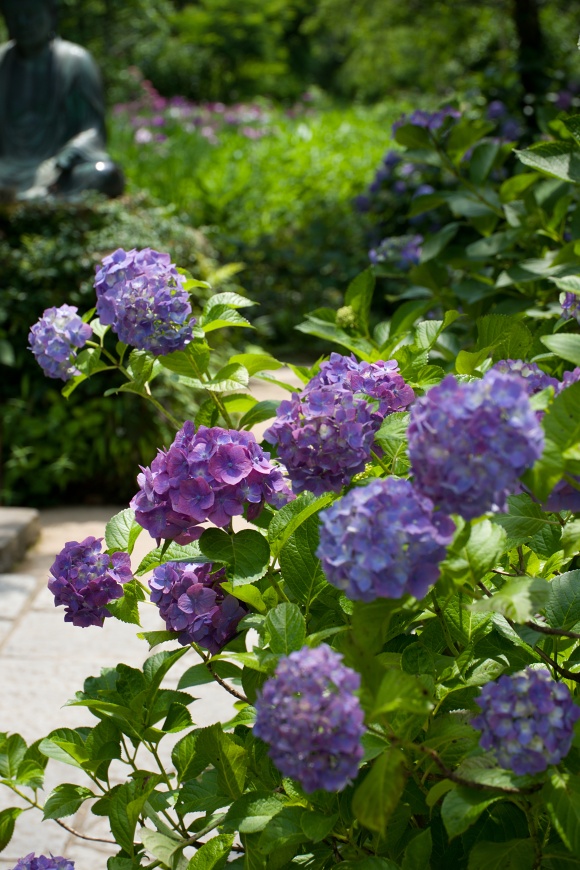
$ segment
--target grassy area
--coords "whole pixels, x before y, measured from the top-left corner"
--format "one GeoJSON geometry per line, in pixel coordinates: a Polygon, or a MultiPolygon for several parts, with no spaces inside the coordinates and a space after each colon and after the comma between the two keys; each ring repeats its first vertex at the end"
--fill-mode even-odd
{"type": "Polygon", "coordinates": [[[261,339],[292,346],[291,328],[307,310],[337,301],[347,282],[368,262],[364,224],[351,206],[353,198],[366,188],[390,143],[392,121],[411,107],[396,101],[373,107],[347,106],[305,101],[288,111],[263,103],[227,108],[218,103],[198,107],[180,100],[162,101],[153,93],[146,94],[147,99],[116,112],[111,127],[111,149],[126,169],[130,191],[145,187],[156,198],[172,205],[196,227],[210,227],[210,234],[223,261],[243,261],[246,265],[241,282],[262,305],[257,322],[261,339]]]}

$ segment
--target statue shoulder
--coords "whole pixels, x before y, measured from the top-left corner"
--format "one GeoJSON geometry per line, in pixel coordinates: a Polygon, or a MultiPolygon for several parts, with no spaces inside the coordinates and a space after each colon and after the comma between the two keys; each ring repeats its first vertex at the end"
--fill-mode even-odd
{"type": "Polygon", "coordinates": [[[52,49],[57,59],[59,67],[66,71],[68,75],[73,76],[80,74],[99,80],[100,76],[98,67],[91,54],[86,49],[79,45],[59,38],[55,38],[52,43],[52,49]]]}
{"type": "Polygon", "coordinates": [[[15,46],[14,41],[10,41],[0,45],[0,63],[2,63],[5,58],[14,50],[15,46]]]}

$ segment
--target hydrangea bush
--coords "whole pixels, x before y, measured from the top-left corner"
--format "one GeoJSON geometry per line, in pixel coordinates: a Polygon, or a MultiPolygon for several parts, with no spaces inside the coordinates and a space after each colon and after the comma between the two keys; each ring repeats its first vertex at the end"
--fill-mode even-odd
{"type": "MultiPolygon", "coordinates": [[[[197,324],[182,315],[199,285],[156,252],[118,252],[105,260],[97,279],[97,294],[120,281],[109,323],[89,312],[85,347],[75,346],[77,374],[67,369],[67,393],[96,373],[112,369],[128,389],[167,415],[154,387],[161,367],[201,398],[193,420],[171,420],[177,434],[146,469],[135,469],[135,498],[107,526],[104,539],[67,542],[51,568],[49,587],[65,612],[66,630],[107,631],[108,615],[133,626],[152,651],[141,669],[121,663],[89,677],[72,702],[96,718],[91,726],[57,729],[28,748],[20,735],[0,733],[0,778],[19,800],[0,813],[0,852],[8,846],[24,800],[73,832],[69,819],[83,804],[110,821],[112,855],[106,870],[205,870],[229,866],[257,870],[349,868],[395,870],[500,867],[528,870],[573,866],[580,849],[580,706],[578,700],[580,633],[580,517],[573,496],[580,494],[580,333],[557,294],[575,291],[577,270],[571,250],[567,275],[550,282],[551,299],[512,312],[488,311],[467,331],[463,312],[454,308],[422,320],[417,308],[402,306],[389,321],[375,323],[370,313],[376,275],[369,269],[351,283],[339,312],[313,315],[303,327],[339,344],[342,351],[312,366],[290,366],[302,386],[285,401],[257,401],[249,388],[250,377],[289,386],[275,375],[282,362],[264,353],[236,353],[225,366],[216,364],[208,339],[216,329],[249,326],[239,311],[250,303],[235,292],[211,295],[197,324]],[[210,681],[236,700],[234,719],[200,728],[192,722],[189,690],[210,681]],[[148,320],[148,348],[134,329],[128,346],[115,325],[132,316],[136,287],[151,312],[175,297],[181,302],[148,320]],[[64,781],[41,798],[47,760],[74,766],[87,775],[87,787],[64,781]],[[159,609],[160,631],[142,631],[139,612],[148,603],[159,609]],[[144,530],[153,541],[145,558],[135,560],[134,544],[144,530]],[[192,330],[178,350],[163,343],[187,325],[192,330]],[[187,656],[188,664],[175,679],[170,669],[187,656]]],[[[29,856],[16,869],[65,870],[68,859],[29,856]]],[[[36,331],[46,357],[61,365],[62,347],[36,331]]],[[[432,130],[422,122],[417,128],[441,136],[457,120],[449,113],[432,130]]]]}

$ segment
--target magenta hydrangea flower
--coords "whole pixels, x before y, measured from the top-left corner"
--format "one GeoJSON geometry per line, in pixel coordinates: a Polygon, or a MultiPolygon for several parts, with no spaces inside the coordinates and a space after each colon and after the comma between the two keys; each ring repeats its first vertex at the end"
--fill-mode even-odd
{"type": "Polygon", "coordinates": [[[562,308],[562,317],[565,319],[575,318],[580,324],[580,296],[571,292],[566,292],[560,295],[560,301],[562,308]]]}
{"type": "Polygon", "coordinates": [[[123,596],[123,584],[133,579],[129,554],[121,552],[110,554],[100,552],[102,539],[88,537],[81,542],[72,541],[67,543],[50,568],[51,577],[48,582],[48,587],[55,597],[55,606],[65,606],[65,622],[72,622],[74,626],[86,627],[92,625],[103,626],[104,619],[111,615],[105,607],[108,603],[123,596]]]}
{"type": "Polygon", "coordinates": [[[282,401],[276,412],[276,420],[264,434],[265,441],[277,445],[278,454],[287,469],[295,494],[307,490],[317,495],[332,491],[337,492],[352,480],[353,476],[363,471],[370,458],[375,434],[383,419],[371,405],[348,390],[324,385],[319,389],[293,394],[291,400],[282,401]]]}
{"type": "Polygon", "coordinates": [[[31,853],[18,861],[13,870],[75,870],[74,862],[59,856],[41,856],[36,857],[34,853],[31,853]]]}
{"type": "Polygon", "coordinates": [[[329,360],[322,363],[318,372],[306,385],[303,392],[310,392],[329,386],[339,389],[347,389],[354,393],[362,393],[379,402],[378,413],[383,417],[394,412],[404,411],[415,398],[415,393],[399,373],[397,360],[379,361],[374,363],[360,362],[352,355],[347,357],[337,353],[332,353],[329,360]]]}
{"type": "Polygon", "coordinates": [[[411,483],[403,479],[388,478],[372,480],[368,485],[355,488],[321,513],[320,542],[317,552],[328,581],[354,600],[372,601],[378,598],[398,598],[407,593],[421,599],[440,576],[439,563],[445,558],[446,548],[452,540],[455,529],[453,521],[444,514],[433,511],[433,502],[416,492],[411,483]]]}
{"type": "Polygon", "coordinates": [[[136,520],[155,538],[175,539],[180,543],[186,543],[199,538],[203,531],[202,522],[209,521],[219,527],[228,526],[234,516],[242,515],[246,505],[248,518],[253,520],[260,512],[265,502],[278,508],[290,501],[293,497],[281,470],[272,463],[269,456],[258,444],[253,434],[247,432],[200,426],[196,433],[193,423],[187,421],[178,433],[169,449],[160,451],[149,467],[143,468],[137,479],[140,489],[131,502],[136,514],[136,520]]]}
{"type": "Polygon", "coordinates": [[[169,255],[146,248],[140,251],[119,249],[102,261],[102,266],[98,268],[94,285],[97,296],[97,313],[103,325],[110,325],[121,341],[133,347],[149,351],[155,355],[164,355],[184,348],[192,339],[192,327],[195,323],[192,313],[188,292],[184,288],[185,279],[171,262],[169,255]]]}
{"type": "Polygon", "coordinates": [[[178,640],[183,646],[194,642],[214,655],[218,653],[235,634],[238,623],[247,614],[247,609],[234,597],[224,592],[221,584],[225,578],[225,569],[214,570],[211,563],[199,565],[174,562],[168,562],[156,568],[149,582],[151,593],[151,601],[157,605],[168,630],[179,632],[178,640]]]}
{"type": "Polygon", "coordinates": [[[569,752],[573,736],[574,723],[580,718],[580,708],[574,702],[567,686],[554,680],[546,668],[528,668],[512,675],[503,675],[499,679],[484,686],[476,701],[482,712],[472,720],[472,725],[481,731],[480,745],[486,750],[493,749],[501,766],[513,770],[517,775],[536,774],[545,771],[550,764],[558,764],[569,752]]]}
{"type": "Polygon", "coordinates": [[[45,310],[38,322],[31,327],[28,338],[30,343],[29,347],[47,377],[59,378],[65,381],[81,373],[75,365],[78,349],[83,347],[92,335],[92,328],[78,316],[76,307],[65,304],[59,307],[53,307],[45,310]]]}
{"type": "Polygon", "coordinates": [[[542,429],[530,404],[525,385],[521,377],[490,370],[480,381],[460,382],[450,375],[413,404],[410,410],[411,420],[408,431],[409,453],[416,488],[445,513],[457,513],[466,519],[473,519],[492,509],[506,510],[506,497],[517,488],[519,475],[532,466],[542,453],[544,441],[542,429]]]}
{"type": "Polygon", "coordinates": [[[342,664],[342,656],[323,644],[313,649],[306,646],[279,660],[274,677],[266,681],[256,701],[257,718],[254,727],[254,734],[269,744],[269,755],[282,774],[298,781],[307,793],[322,789],[328,791],[339,791],[356,777],[363,754],[361,739],[365,731],[363,722],[364,716],[356,693],[360,687],[360,675],[342,664]]]}

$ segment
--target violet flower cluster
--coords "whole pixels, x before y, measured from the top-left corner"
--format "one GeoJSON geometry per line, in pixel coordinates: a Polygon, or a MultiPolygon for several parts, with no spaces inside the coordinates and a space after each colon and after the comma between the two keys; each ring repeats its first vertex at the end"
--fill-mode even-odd
{"type": "Polygon", "coordinates": [[[47,309],[37,323],[32,326],[28,335],[31,350],[46,376],[65,381],[80,373],[75,364],[78,349],[83,347],[92,335],[92,328],[77,315],[77,306],[64,305],[47,309]]]}
{"type": "Polygon", "coordinates": [[[351,599],[369,602],[381,597],[395,599],[409,593],[419,599],[424,597],[428,589],[439,577],[439,563],[445,558],[446,549],[453,537],[455,525],[447,515],[433,511],[433,502],[416,492],[411,483],[404,479],[387,478],[374,480],[365,486],[354,489],[321,513],[320,542],[317,552],[328,581],[341,590],[351,599]]]}
{"type": "Polygon", "coordinates": [[[102,539],[88,537],[81,542],[67,542],[50,569],[51,577],[48,582],[48,587],[55,599],[55,606],[65,606],[65,622],[72,622],[74,626],[86,627],[94,625],[103,627],[104,619],[111,615],[105,607],[108,603],[123,596],[123,584],[133,579],[129,554],[121,552],[110,554],[100,552],[102,539]]]}
{"type": "Polygon", "coordinates": [[[515,375],[522,379],[524,385],[528,396],[532,396],[550,386],[557,392],[560,387],[560,382],[555,378],[550,376],[540,369],[536,363],[524,361],[520,359],[507,359],[498,361],[491,370],[499,372],[503,374],[510,374],[515,375]]]}
{"type": "Polygon", "coordinates": [[[410,460],[416,487],[446,514],[457,513],[466,519],[473,519],[491,509],[506,510],[506,497],[516,489],[519,475],[532,466],[542,453],[544,437],[521,378],[491,370],[481,380],[460,383],[450,375],[413,404],[408,432],[410,460]]]}
{"type": "Polygon", "coordinates": [[[322,363],[318,372],[306,385],[304,392],[310,392],[330,385],[337,389],[346,389],[353,393],[362,393],[379,402],[378,413],[383,417],[396,411],[404,411],[415,398],[415,393],[399,373],[397,360],[379,361],[372,363],[356,360],[355,355],[347,356],[332,352],[329,360],[322,363]]]}
{"type": "Polygon", "coordinates": [[[18,861],[13,870],[75,870],[75,866],[73,862],[59,856],[41,856],[36,857],[34,853],[31,853],[18,861]]]}
{"type": "Polygon", "coordinates": [[[401,271],[406,271],[419,264],[424,240],[423,236],[419,234],[384,238],[378,246],[369,250],[369,259],[372,264],[388,263],[401,271]]]}
{"type": "Polygon", "coordinates": [[[149,351],[155,355],[164,355],[184,348],[192,339],[192,326],[195,322],[187,292],[183,287],[185,279],[171,262],[169,255],[146,248],[140,251],[134,249],[127,252],[120,248],[102,261],[102,266],[97,271],[94,287],[97,295],[97,313],[102,324],[111,326],[122,342],[136,348],[149,351]]]}
{"type": "Polygon", "coordinates": [[[569,752],[573,736],[574,723],[580,718],[580,708],[574,702],[567,686],[553,679],[546,668],[528,668],[515,674],[501,676],[498,680],[485,685],[476,701],[482,712],[472,720],[472,726],[483,731],[479,742],[483,749],[494,749],[500,766],[513,770],[517,775],[536,774],[545,771],[550,764],[558,764],[569,752]]]}
{"type": "Polygon", "coordinates": [[[214,570],[211,563],[199,565],[174,562],[168,562],[156,568],[149,582],[151,601],[157,605],[168,630],[178,632],[179,644],[187,645],[193,642],[216,655],[234,635],[239,622],[248,611],[236,598],[224,592],[221,583],[225,578],[225,569],[214,570]]]}
{"type": "Polygon", "coordinates": [[[562,317],[565,319],[575,318],[580,324],[580,296],[571,292],[567,292],[561,295],[560,300],[562,308],[562,317]]]}
{"type": "Polygon", "coordinates": [[[270,744],[269,755],[283,775],[297,780],[307,793],[317,790],[338,791],[356,777],[363,754],[361,739],[365,731],[363,723],[364,715],[356,694],[360,686],[360,675],[342,664],[342,656],[325,644],[312,649],[306,646],[281,659],[272,678],[266,681],[256,701],[257,718],[254,727],[254,734],[270,744]]]}
{"type": "Polygon", "coordinates": [[[281,470],[273,465],[268,454],[259,446],[253,434],[247,432],[200,426],[196,432],[193,422],[186,421],[168,450],[160,450],[150,467],[143,467],[137,478],[140,489],[131,502],[138,523],[155,538],[174,539],[183,544],[198,539],[203,531],[202,522],[209,521],[219,527],[228,526],[234,516],[242,515],[246,503],[248,519],[256,518],[265,502],[279,508],[293,498],[281,470]]]}
{"type": "Polygon", "coordinates": [[[348,390],[333,386],[323,386],[318,389],[293,394],[291,400],[283,400],[277,410],[275,423],[263,433],[265,440],[277,446],[278,455],[286,467],[295,493],[309,490],[317,496],[330,491],[338,492],[357,474],[363,471],[370,458],[375,434],[383,419],[371,405],[348,390]]]}
{"type": "Polygon", "coordinates": [[[401,126],[408,124],[415,126],[421,127],[433,132],[441,128],[447,119],[458,120],[461,116],[461,112],[451,106],[445,106],[432,114],[423,110],[416,110],[409,115],[403,114],[398,120],[393,123],[392,128],[393,135],[401,126]]]}

